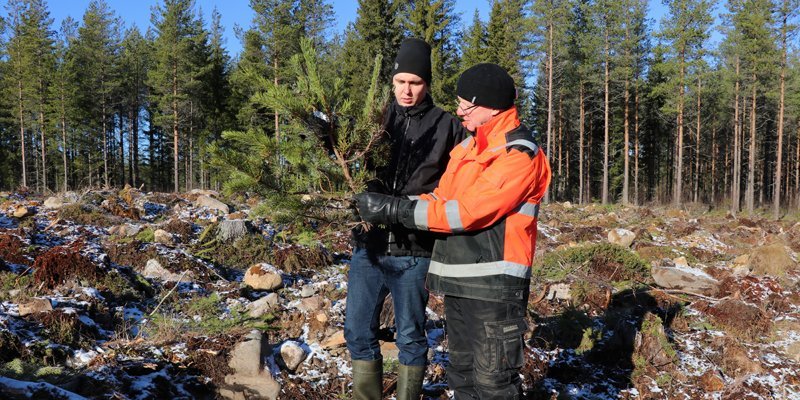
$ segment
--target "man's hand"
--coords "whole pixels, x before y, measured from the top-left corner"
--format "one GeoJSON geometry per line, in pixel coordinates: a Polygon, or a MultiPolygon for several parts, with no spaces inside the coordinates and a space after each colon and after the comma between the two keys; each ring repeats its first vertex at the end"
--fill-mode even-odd
{"type": "Polygon", "coordinates": [[[367,192],[363,192],[354,196],[355,201],[359,214],[363,221],[375,224],[382,224],[387,225],[397,223],[398,205],[402,199],[396,197],[377,193],[367,192]]]}

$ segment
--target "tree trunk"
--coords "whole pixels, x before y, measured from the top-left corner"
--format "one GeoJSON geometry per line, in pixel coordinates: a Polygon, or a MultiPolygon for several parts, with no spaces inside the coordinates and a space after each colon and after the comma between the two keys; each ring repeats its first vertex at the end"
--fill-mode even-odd
{"type": "Polygon", "coordinates": [[[677,130],[676,151],[674,165],[674,182],[673,203],[677,206],[681,204],[682,192],[682,170],[683,166],[682,162],[683,158],[683,120],[685,89],[683,84],[684,80],[685,71],[683,66],[681,66],[679,76],[679,92],[677,108],[677,130]]]}
{"type": "MultiPolygon", "coordinates": [[[[554,32],[552,21],[548,21],[548,56],[547,60],[548,82],[547,86],[548,96],[547,134],[547,150],[552,158],[553,117],[553,40],[554,32]]],[[[549,189],[545,194],[544,202],[549,203],[549,189]]],[[[561,179],[560,173],[557,179],[561,179]]]]}
{"type": "Polygon", "coordinates": [[[798,119],[797,128],[796,152],[795,163],[795,180],[794,184],[795,188],[795,199],[796,207],[800,208],[800,119],[798,119]]]}
{"type": "Polygon", "coordinates": [[[785,98],[785,77],[787,57],[786,29],[787,17],[785,13],[783,17],[782,42],[782,54],[780,76],[779,102],[778,129],[777,159],[776,164],[775,181],[773,193],[773,218],[778,219],[780,215],[780,211],[782,166],[783,161],[782,157],[783,145],[784,120],[785,98]]]}
{"type": "Polygon", "coordinates": [[[24,107],[22,89],[22,82],[20,79],[18,82],[18,95],[19,113],[20,135],[21,152],[22,172],[22,188],[27,188],[28,183],[27,182],[26,154],[26,146],[25,148],[26,140],[24,126],[24,107]]]}
{"type": "Polygon", "coordinates": [[[561,94],[559,97],[558,120],[558,138],[557,142],[558,148],[558,175],[559,179],[558,188],[558,195],[563,196],[565,190],[566,180],[563,174],[563,114],[563,97],[561,94]]]}
{"type": "Polygon", "coordinates": [[[120,175],[120,184],[126,183],[130,184],[130,180],[126,182],[125,166],[124,149],[124,124],[123,120],[122,113],[120,113],[119,118],[119,153],[120,175]]]}
{"type": "Polygon", "coordinates": [[[586,201],[584,183],[585,179],[584,172],[584,146],[585,124],[585,108],[584,87],[583,82],[581,82],[579,92],[579,198],[578,202],[582,205],[586,201]]]}
{"type": "Polygon", "coordinates": [[[175,193],[179,193],[179,145],[178,122],[178,88],[177,65],[177,59],[173,64],[173,98],[172,102],[173,124],[173,169],[174,167],[173,176],[173,182],[174,180],[173,190],[175,193]]]}
{"type": "Polygon", "coordinates": [[[640,148],[639,139],[639,114],[638,110],[639,106],[639,97],[638,84],[636,84],[634,89],[635,93],[634,98],[634,139],[635,143],[634,154],[634,204],[639,204],[639,146],[640,148]]]}
{"type": "Polygon", "coordinates": [[[698,203],[699,197],[699,182],[701,178],[699,170],[700,166],[700,151],[701,129],[701,80],[698,76],[697,87],[696,129],[695,142],[695,169],[693,193],[693,201],[698,203]]]}
{"type": "Polygon", "coordinates": [[[608,174],[609,164],[608,159],[609,153],[609,149],[610,101],[609,96],[610,76],[609,60],[610,56],[609,51],[610,46],[608,28],[606,28],[604,53],[605,57],[604,70],[604,152],[603,171],[602,194],[602,204],[608,204],[609,179],[608,174]]]}
{"type": "Polygon", "coordinates": [[[65,100],[64,92],[62,90],[61,95],[61,113],[60,117],[61,121],[62,147],[62,155],[64,179],[62,190],[65,192],[69,189],[68,180],[67,145],[66,123],[65,100]]]}
{"type": "MultiPolygon", "coordinates": [[[[716,176],[716,159],[718,152],[716,141],[716,135],[717,127],[715,123],[712,126],[711,150],[710,169],[710,186],[711,190],[710,199],[710,203],[715,206],[716,202],[716,187],[717,187],[715,178],[716,176]]],[[[723,189],[724,187],[724,181],[723,183],[723,189]]]]}
{"type": "Polygon", "coordinates": [[[41,153],[42,175],[42,182],[43,192],[47,191],[48,187],[47,188],[46,157],[46,144],[45,127],[44,118],[43,105],[40,105],[42,108],[39,113],[40,128],[41,142],[41,153]]]}
{"type": "Polygon", "coordinates": [[[624,133],[624,169],[623,176],[622,201],[622,205],[628,205],[629,201],[629,181],[630,165],[629,167],[630,160],[629,153],[630,149],[629,104],[629,99],[630,95],[629,90],[629,81],[626,77],[624,85],[624,97],[623,101],[624,113],[623,129],[624,133]]]}
{"type": "Polygon", "coordinates": [[[741,141],[740,100],[740,81],[739,76],[740,62],[737,56],[735,71],[736,76],[735,89],[734,120],[734,128],[733,167],[733,173],[731,185],[731,210],[734,214],[740,210],[740,188],[741,180],[740,176],[741,166],[741,149],[742,145],[741,141]]]}
{"type": "Polygon", "coordinates": [[[746,192],[745,196],[746,206],[748,213],[752,214],[754,210],[755,178],[756,148],[756,120],[757,80],[755,73],[752,73],[752,80],[751,108],[750,113],[750,138],[748,160],[748,179],[746,192]]]}

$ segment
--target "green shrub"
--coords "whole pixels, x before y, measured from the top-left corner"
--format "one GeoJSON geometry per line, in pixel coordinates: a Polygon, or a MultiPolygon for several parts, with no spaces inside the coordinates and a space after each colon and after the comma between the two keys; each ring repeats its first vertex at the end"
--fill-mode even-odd
{"type": "Polygon", "coordinates": [[[561,281],[584,268],[583,273],[591,272],[594,277],[615,281],[623,281],[630,280],[645,281],[649,276],[650,266],[635,253],[623,247],[608,243],[602,243],[573,247],[548,253],[538,259],[533,268],[533,276],[534,280],[561,281]]]}

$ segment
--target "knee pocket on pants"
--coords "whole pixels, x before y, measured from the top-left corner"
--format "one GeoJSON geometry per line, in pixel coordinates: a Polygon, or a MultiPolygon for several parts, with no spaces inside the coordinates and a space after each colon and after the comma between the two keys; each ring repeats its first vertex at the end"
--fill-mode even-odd
{"type": "Polygon", "coordinates": [[[511,369],[517,369],[522,367],[524,363],[524,335],[527,330],[527,324],[523,318],[493,322],[488,322],[484,323],[487,339],[484,345],[488,372],[499,372],[511,369]]]}
{"type": "Polygon", "coordinates": [[[472,368],[473,360],[473,352],[464,352],[454,351],[450,350],[448,356],[449,362],[452,366],[457,367],[467,367],[472,368]]]}

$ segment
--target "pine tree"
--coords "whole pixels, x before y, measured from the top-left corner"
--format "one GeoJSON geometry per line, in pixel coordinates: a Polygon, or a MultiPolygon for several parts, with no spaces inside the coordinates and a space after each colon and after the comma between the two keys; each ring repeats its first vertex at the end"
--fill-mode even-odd
{"type": "Polygon", "coordinates": [[[755,0],[753,1],[735,1],[729,2],[732,26],[735,31],[736,47],[741,62],[744,90],[747,95],[747,110],[749,137],[747,179],[747,184],[745,194],[745,205],[748,212],[753,213],[755,204],[755,186],[758,137],[757,133],[758,119],[757,103],[765,88],[764,80],[775,75],[774,67],[777,63],[777,53],[770,29],[772,25],[771,4],[768,0],[755,0]]]}
{"type": "Polygon", "coordinates": [[[203,102],[202,106],[205,120],[203,124],[205,128],[201,137],[202,142],[199,147],[200,155],[200,183],[203,188],[208,187],[209,177],[207,168],[208,160],[207,148],[209,144],[220,139],[223,130],[232,126],[234,119],[229,107],[229,100],[231,96],[231,85],[229,80],[230,70],[230,59],[224,47],[223,33],[221,23],[221,15],[216,8],[212,13],[212,23],[210,34],[208,67],[203,77],[203,102]]]}
{"type": "Polygon", "coordinates": [[[270,117],[264,108],[250,101],[251,96],[255,93],[256,81],[258,77],[269,77],[267,55],[263,38],[254,28],[240,33],[240,37],[243,43],[243,49],[231,72],[230,80],[231,84],[231,98],[230,105],[232,110],[238,110],[236,116],[238,130],[264,129],[267,125],[267,121],[270,117]]]}
{"type": "Polygon", "coordinates": [[[486,24],[480,18],[477,8],[474,12],[472,25],[463,33],[463,37],[461,47],[462,54],[460,62],[461,66],[459,70],[463,71],[476,64],[486,62],[488,55],[487,51],[488,45],[488,36],[486,24]]]}
{"type": "Polygon", "coordinates": [[[63,20],[59,34],[59,39],[56,45],[55,53],[56,59],[53,82],[50,96],[52,100],[51,114],[60,133],[61,139],[62,167],[63,179],[61,187],[63,191],[69,190],[70,172],[69,164],[70,152],[75,149],[69,138],[69,134],[74,130],[75,116],[77,110],[75,94],[78,90],[75,79],[77,67],[72,53],[70,49],[77,35],[77,21],[69,17],[63,20]]]}
{"type": "Polygon", "coordinates": [[[522,67],[522,61],[526,56],[524,50],[526,46],[526,32],[524,0],[496,0],[492,4],[487,30],[488,57],[486,58],[488,62],[496,63],[508,71],[513,78],[518,87],[522,87],[525,83],[527,76],[522,67]]]}
{"type": "Polygon", "coordinates": [[[676,116],[676,140],[674,164],[673,204],[680,204],[683,196],[683,168],[684,116],[687,98],[686,88],[689,84],[688,74],[693,65],[699,62],[700,50],[708,38],[712,19],[710,12],[711,2],[704,0],[672,0],[667,3],[670,13],[665,19],[659,36],[663,42],[661,46],[670,57],[663,63],[655,66],[671,78],[658,90],[663,90],[667,94],[669,101],[666,112],[676,116]]]}
{"type": "Polygon", "coordinates": [[[116,66],[118,54],[120,22],[104,1],[91,1],[83,17],[83,24],[78,30],[78,36],[75,41],[75,62],[82,67],[77,70],[76,80],[79,86],[78,101],[84,123],[82,128],[95,134],[88,138],[90,149],[86,149],[89,158],[90,178],[94,167],[92,157],[98,146],[102,154],[103,185],[107,187],[111,186],[109,160],[109,134],[114,131],[112,119],[114,95],[117,90],[116,66]],[[99,147],[95,141],[98,136],[101,139],[99,147]]]}
{"type": "MultiPolygon", "coordinates": [[[[557,85],[561,87],[561,82],[557,83],[555,70],[558,63],[559,73],[561,75],[561,68],[565,62],[568,40],[566,32],[570,15],[569,2],[565,0],[540,0],[532,2],[531,9],[531,21],[535,39],[535,53],[541,54],[544,60],[543,64],[547,95],[546,138],[546,151],[552,158],[554,146],[554,109],[553,96],[557,85]]],[[[558,162],[556,180],[559,185],[564,182],[561,173],[561,163],[558,162]]],[[[550,190],[545,196],[544,202],[549,202],[550,190]]]]}
{"type": "Polygon", "coordinates": [[[127,30],[121,45],[120,69],[121,73],[121,107],[125,112],[127,118],[129,138],[129,169],[128,182],[134,186],[138,186],[141,178],[139,170],[140,161],[139,156],[139,143],[140,115],[143,107],[147,101],[148,89],[146,82],[149,67],[151,62],[150,57],[150,46],[137,28],[133,27],[127,30]]]}
{"type": "Polygon", "coordinates": [[[383,0],[359,0],[358,14],[355,22],[349,25],[345,34],[342,74],[347,79],[346,86],[349,98],[353,100],[357,107],[363,105],[365,100],[365,83],[370,81],[372,66],[363,60],[371,60],[380,55],[382,60],[379,77],[380,83],[389,81],[392,64],[402,37],[402,30],[398,19],[399,11],[403,3],[399,1],[383,0]]]}
{"type": "Polygon", "coordinates": [[[12,0],[6,5],[9,12],[9,41],[7,45],[8,63],[8,70],[4,77],[7,97],[14,99],[13,111],[20,136],[21,176],[21,185],[26,188],[29,182],[27,171],[28,164],[26,157],[32,144],[34,151],[41,149],[41,160],[35,160],[35,166],[39,168],[39,161],[45,161],[41,166],[42,179],[36,179],[37,187],[43,188],[42,184],[46,185],[46,126],[44,119],[50,73],[53,63],[53,32],[49,29],[52,22],[43,0],[12,0]],[[34,128],[38,128],[41,137],[36,137],[34,128]]]}
{"type": "Polygon", "coordinates": [[[423,39],[431,46],[431,56],[432,70],[430,86],[430,93],[434,99],[438,101],[441,107],[447,110],[454,111],[453,101],[450,101],[455,91],[455,84],[459,65],[457,51],[458,33],[455,29],[460,19],[454,10],[455,4],[453,0],[425,0],[410,3],[406,25],[411,36],[423,39]]]}
{"type": "Polygon", "coordinates": [[[777,30],[780,43],[780,65],[779,88],[779,104],[777,136],[777,155],[775,177],[775,181],[773,189],[773,218],[778,219],[780,215],[781,195],[781,180],[783,172],[783,146],[785,122],[786,90],[786,76],[788,64],[788,44],[791,32],[796,34],[798,24],[791,24],[791,20],[800,10],[800,1],[794,0],[782,0],[777,10],[776,19],[778,23],[777,30]]]}
{"type": "Polygon", "coordinates": [[[193,10],[194,0],[164,0],[164,4],[154,8],[151,21],[157,33],[154,45],[155,54],[153,66],[148,73],[148,83],[152,88],[151,99],[157,106],[158,113],[152,121],[171,133],[173,150],[173,191],[178,193],[180,185],[180,164],[179,151],[180,139],[187,129],[186,124],[189,112],[190,89],[197,74],[192,41],[196,25],[195,15],[193,10]]]}
{"type": "Polygon", "coordinates": [[[276,84],[268,79],[258,76],[258,90],[254,97],[255,101],[270,109],[276,109],[284,116],[281,128],[285,135],[280,142],[257,131],[227,131],[222,134],[228,147],[214,146],[214,163],[229,173],[224,185],[225,192],[255,191],[271,195],[274,200],[292,204],[296,207],[304,207],[299,201],[300,195],[314,193],[341,198],[343,193],[353,193],[362,190],[369,175],[364,168],[366,157],[380,142],[383,105],[388,101],[388,88],[379,89],[380,56],[376,58],[364,109],[357,109],[351,99],[341,95],[345,82],[341,75],[332,80],[326,80],[320,70],[330,66],[319,64],[320,59],[309,40],[302,40],[301,45],[302,52],[291,59],[290,70],[294,84],[276,84]],[[287,164],[285,173],[278,174],[275,159],[272,155],[278,146],[287,164]]]}

